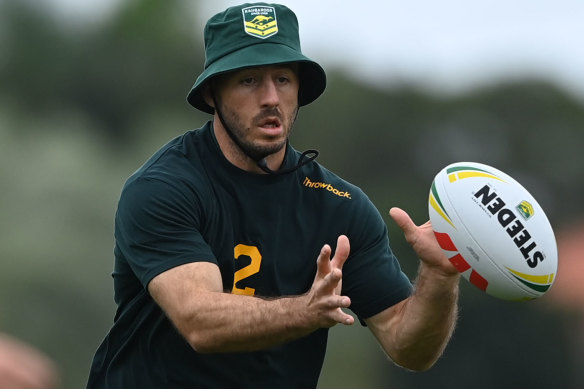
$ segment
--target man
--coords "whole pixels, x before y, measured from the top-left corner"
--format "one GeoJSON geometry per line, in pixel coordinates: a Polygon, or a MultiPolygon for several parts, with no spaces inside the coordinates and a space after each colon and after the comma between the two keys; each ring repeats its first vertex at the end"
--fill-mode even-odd
{"type": "Polygon", "coordinates": [[[391,214],[422,261],[414,289],[402,271],[389,246],[386,225],[376,209],[360,189],[343,180],[314,161],[316,151],[298,153],[287,141],[299,108],[315,100],[324,90],[327,81],[321,66],[301,54],[296,16],[282,5],[259,3],[232,7],[210,19],[205,28],[206,64],[186,99],[195,107],[214,116],[210,122],[169,142],[129,178],[123,190],[116,215],[114,285],[117,308],[114,325],[95,355],[87,388],[315,388],[325,354],[328,329],[339,323],[350,326],[356,320],[344,310],[348,308],[372,331],[393,362],[412,370],[426,370],[437,360],[448,341],[455,324],[459,276],[436,243],[429,223],[418,228],[404,211],[394,208],[391,214]]]}

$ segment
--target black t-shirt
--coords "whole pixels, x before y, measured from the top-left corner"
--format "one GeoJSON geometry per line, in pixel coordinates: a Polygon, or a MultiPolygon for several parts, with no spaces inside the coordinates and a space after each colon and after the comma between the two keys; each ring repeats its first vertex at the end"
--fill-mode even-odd
{"type": "MultiPolygon", "coordinates": [[[[271,297],[303,294],[310,289],[316,272],[316,260],[323,245],[328,242],[334,250],[338,235],[347,234],[352,248],[343,269],[343,293],[351,298],[351,310],[361,319],[370,317],[408,297],[411,292],[411,285],[390,249],[386,226],[377,209],[359,188],[343,180],[314,161],[290,173],[279,175],[252,174],[230,164],[220,151],[210,122],[200,129],[188,132],[165,145],[128,179],[123,189],[116,214],[114,284],[115,300],[118,305],[113,326],[96,353],[90,373],[88,388],[144,389],[254,387],[315,388],[325,355],[328,329],[321,329],[303,338],[262,351],[233,353],[199,354],[188,345],[147,292],[148,283],[157,275],[179,265],[197,261],[207,261],[219,265],[225,292],[271,297]]],[[[300,154],[288,145],[283,168],[296,166],[300,154]]]]}

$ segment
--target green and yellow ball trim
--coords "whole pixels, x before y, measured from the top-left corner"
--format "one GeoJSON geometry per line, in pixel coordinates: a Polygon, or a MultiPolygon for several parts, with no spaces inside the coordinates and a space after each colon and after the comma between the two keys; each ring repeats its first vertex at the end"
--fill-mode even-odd
{"type": "Polygon", "coordinates": [[[506,267],[513,277],[529,288],[539,293],[544,293],[550,288],[554,281],[555,273],[544,275],[532,275],[519,272],[508,267],[506,267]]]}
{"type": "MultiPolygon", "coordinates": [[[[505,182],[503,179],[485,170],[468,166],[456,166],[447,169],[446,173],[447,173],[450,183],[463,179],[481,177],[490,178],[505,182]]],[[[429,197],[429,202],[432,208],[447,222],[454,228],[456,229],[441,200],[436,187],[435,181],[433,181],[429,197]]]]}

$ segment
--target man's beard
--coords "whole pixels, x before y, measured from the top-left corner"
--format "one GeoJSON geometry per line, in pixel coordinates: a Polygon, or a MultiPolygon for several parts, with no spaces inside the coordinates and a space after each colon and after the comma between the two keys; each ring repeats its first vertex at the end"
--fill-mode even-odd
{"type": "Polygon", "coordinates": [[[239,116],[232,111],[227,110],[222,107],[219,99],[215,98],[215,109],[223,126],[233,141],[245,155],[255,161],[259,161],[266,157],[279,151],[286,146],[289,136],[298,113],[298,108],[297,106],[286,123],[283,116],[279,110],[275,107],[262,110],[261,112],[252,119],[252,124],[257,123],[266,117],[278,117],[282,125],[288,132],[285,139],[278,143],[267,145],[258,145],[246,139],[246,135],[248,130],[241,121],[239,116]]]}

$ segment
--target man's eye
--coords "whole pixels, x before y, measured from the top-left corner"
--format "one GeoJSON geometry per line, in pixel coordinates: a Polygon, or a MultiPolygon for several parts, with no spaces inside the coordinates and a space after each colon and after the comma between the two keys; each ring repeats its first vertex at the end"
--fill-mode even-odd
{"type": "Polygon", "coordinates": [[[255,82],[255,78],[251,77],[247,77],[247,78],[242,79],[242,84],[246,85],[250,85],[254,83],[255,82]]]}

